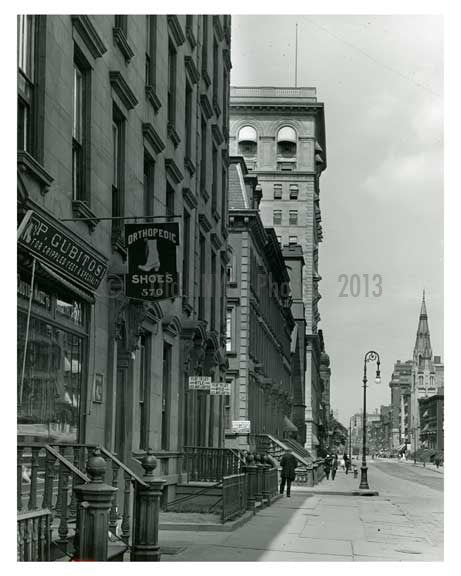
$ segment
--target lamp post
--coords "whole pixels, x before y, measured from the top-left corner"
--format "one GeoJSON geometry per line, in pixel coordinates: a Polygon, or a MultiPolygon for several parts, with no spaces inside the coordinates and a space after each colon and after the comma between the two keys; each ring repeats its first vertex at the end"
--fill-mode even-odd
{"type": "Polygon", "coordinates": [[[367,377],[367,363],[370,362],[376,361],[377,365],[376,377],[375,382],[380,384],[380,358],[378,353],[374,351],[370,351],[365,354],[364,361],[363,390],[363,416],[362,420],[363,434],[362,459],[361,474],[361,479],[359,489],[363,489],[368,490],[369,488],[367,476],[366,453],[366,399],[367,377]]]}
{"type": "Polygon", "coordinates": [[[352,462],[352,417],[350,417],[349,430],[349,457],[351,464],[352,462]]]}

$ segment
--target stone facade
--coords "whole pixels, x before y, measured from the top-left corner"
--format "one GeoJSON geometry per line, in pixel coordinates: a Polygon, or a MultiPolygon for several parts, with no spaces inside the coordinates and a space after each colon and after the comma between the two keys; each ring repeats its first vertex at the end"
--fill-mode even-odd
{"type": "MultiPolygon", "coordinates": [[[[47,215],[64,233],[71,233],[107,263],[108,271],[98,289],[88,295],[67,279],[53,280],[38,266],[35,280],[53,306],[42,307],[38,301],[33,304],[35,351],[40,350],[40,331],[55,325],[78,344],[78,357],[57,357],[65,377],[72,376],[74,400],[66,400],[78,414],[71,427],[74,441],[101,443],[136,469],[138,457],[150,446],[161,460],[157,470],[172,487],[181,477],[179,453],[185,445],[223,446],[224,399],[188,390],[188,375],[201,374],[223,381],[226,370],[225,345],[225,272],[227,264],[227,217],[228,115],[230,64],[230,16],[141,15],[51,16],[22,17],[19,41],[18,100],[18,221],[30,210],[47,215]],[[124,217],[136,217],[145,222],[146,215],[181,222],[177,263],[180,282],[180,297],[149,303],[125,298],[123,284],[127,264],[123,230],[124,217]],[[57,324],[59,302],[68,302],[68,318],[57,324]],[[36,38],[32,45],[23,40],[33,29],[36,38]],[[201,290],[205,283],[212,288],[205,295],[201,290]],[[26,57],[27,46],[33,46],[35,52],[26,57]],[[86,217],[86,221],[60,221],[86,217]]],[[[18,289],[18,308],[22,320],[27,306],[27,284],[31,282],[32,261],[27,251],[20,250],[18,272],[23,291],[18,289]]],[[[39,376],[27,358],[25,378],[20,374],[22,394],[40,377],[44,387],[61,376],[51,364],[39,376]]],[[[22,413],[19,405],[20,435],[50,435],[41,416],[22,413]]],[[[20,320],[18,348],[23,354],[25,333],[20,320]]],[[[51,436],[59,437],[64,427],[58,422],[51,436]]],[[[46,418],[54,418],[51,405],[46,418]]],[[[50,341],[59,354],[60,344],[50,341]]],[[[62,406],[57,420],[65,418],[62,406]]]]}
{"type": "Polygon", "coordinates": [[[229,242],[232,252],[228,278],[227,337],[227,355],[229,362],[228,378],[232,388],[226,434],[226,444],[231,447],[248,448],[257,434],[269,434],[282,437],[284,432],[284,416],[291,418],[294,400],[292,376],[292,353],[291,346],[295,323],[290,307],[290,279],[283,259],[282,252],[272,228],[264,228],[258,211],[261,194],[257,178],[248,173],[242,157],[232,157],[229,172],[229,242]],[[230,428],[232,421],[250,420],[250,433],[234,433],[230,428]]]}
{"type": "Polygon", "coordinates": [[[305,400],[306,448],[315,455],[319,440],[319,407],[322,397],[322,386],[320,380],[320,347],[318,333],[319,314],[318,303],[321,296],[318,290],[318,283],[321,279],[318,272],[318,245],[322,238],[319,182],[321,173],[326,167],[326,154],[323,105],[317,101],[315,88],[280,88],[258,87],[251,88],[231,87],[230,152],[244,156],[249,170],[255,173],[262,188],[261,215],[265,226],[273,226],[281,244],[301,244],[304,259],[303,278],[303,296],[306,325],[306,366],[305,379],[306,385],[305,400]]]}

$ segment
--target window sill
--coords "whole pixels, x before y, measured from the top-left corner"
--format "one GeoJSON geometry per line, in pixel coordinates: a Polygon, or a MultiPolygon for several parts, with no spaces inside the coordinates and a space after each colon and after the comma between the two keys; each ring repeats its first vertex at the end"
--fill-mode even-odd
{"type": "Polygon", "coordinates": [[[168,138],[172,141],[175,148],[178,146],[181,141],[181,139],[175,128],[174,124],[170,122],[168,122],[167,127],[167,132],[168,138]]]}
{"type": "Polygon", "coordinates": [[[154,109],[154,112],[157,113],[161,107],[162,105],[161,101],[157,95],[155,90],[153,86],[149,85],[145,85],[145,93],[146,97],[149,101],[154,109]]]}
{"type": "Polygon", "coordinates": [[[200,193],[203,198],[204,198],[205,202],[206,203],[207,203],[210,197],[208,193],[204,187],[201,187],[200,189],[200,193]]]}
{"type": "Polygon", "coordinates": [[[217,99],[214,95],[212,100],[213,102],[213,107],[216,117],[220,118],[219,117],[221,114],[221,110],[217,99]]]}
{"type": "Polygon", "coordinates": [[[40,185],[41,194],[44,195],[48,192],[50,186],[54,180],[54,179],[36,159],[27,151],[17,151],[17,164],[18,168],[21,172],[30,174],[40,185]]]}
{"type": "Polygon", "coordinates": [[[113,29],[113,35],[114,41],[117,45],[122,53],[127,63],[133,58],[134,52],[128,42],[127,37],[124,31],[121,28],[115,27],[113,29]]]}
{"type": "Polygon", "coordinates": [[[186,156],[184,160],[184,165],[185,167],[188,171],[191,177],[192,176],[193,176],[196,170],[195,166],[192,160],[187,156],[186,156]]]}
{"type": "Polygon", "coordinates": [[[118,252],[122,257],[125,261],[127,256],[127,251],[124,240],[122,236],[122,228],[117,228],[112,230],[112,237],[111,239],[113,252],[118,252]]]}
{"type": "Polygon", "coordinates": [[[187,296],[183,296],[182,301],[182,308],[185,313],[189,316],[191,316],[194,309],[190,302],[189,303],[189,299],[187,296]]]}
{"type": "Polygon", "coordinates": [[[86,224],[92,233],[96,227],[98,223],[97,218],[95,214],[88,205],[86,201],[78,200],[72,200],[72,213],[74,218],[86,218],[85,224],[86,224]]]}
{"type": "Polygon", "coordinates": [[[211,80],[207,70],[204,68],[202,68],[202,77],[207,88],[211,85],[211,80]]]}

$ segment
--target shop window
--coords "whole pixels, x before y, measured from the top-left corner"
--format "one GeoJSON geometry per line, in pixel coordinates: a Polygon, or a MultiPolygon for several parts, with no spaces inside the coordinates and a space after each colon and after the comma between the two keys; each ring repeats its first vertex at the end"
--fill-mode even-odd
{"type": "Polygon", "coordinates": [[[26,357],[24,363],[24,352],[27,322],[27,301],[30,294],[30,283],[20,276],[18,284],[17,357],[17,402],[18,436],[33,437],[35,441],[58,442],[76,442],[79,438],[79,428],[86,344],[86,304],[69,294],[53,291],[41,285],[36,279],[32,301],[34,308],[40,310],[41,317],[35,317],[33,310],[30,318],[26,357]]]}

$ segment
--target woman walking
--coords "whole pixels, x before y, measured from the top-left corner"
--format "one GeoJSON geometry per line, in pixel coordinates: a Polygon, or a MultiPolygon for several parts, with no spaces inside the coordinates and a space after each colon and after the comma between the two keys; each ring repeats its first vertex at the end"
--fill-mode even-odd
{"type": "Polygon", "coordinates": [[[336,479],[335,478],[338,466],[338,459],[337,455],[335,455],[332,462],[332,467],[331,471],[332,475],[332,480],[336,479]]]}

